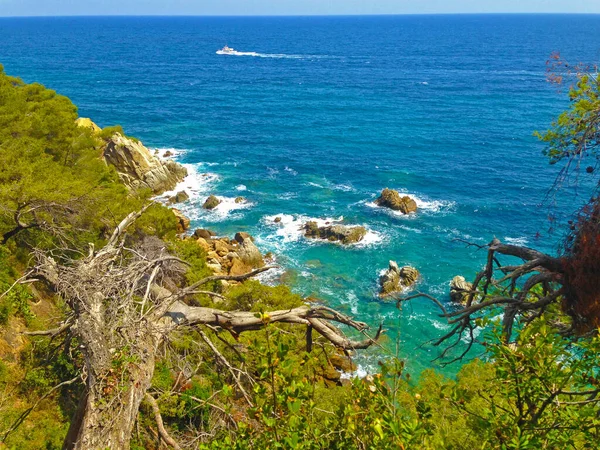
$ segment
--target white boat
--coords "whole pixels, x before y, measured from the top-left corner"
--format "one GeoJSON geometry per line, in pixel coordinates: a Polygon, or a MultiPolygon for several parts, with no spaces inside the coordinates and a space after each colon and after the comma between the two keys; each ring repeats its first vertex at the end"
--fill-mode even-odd
{"type": "Polygon", "coordinates": [[[224,47],[216,52],[218,54],[234,54],[236,51],[232,48],[231,48],[226,45],[224,47]]]}

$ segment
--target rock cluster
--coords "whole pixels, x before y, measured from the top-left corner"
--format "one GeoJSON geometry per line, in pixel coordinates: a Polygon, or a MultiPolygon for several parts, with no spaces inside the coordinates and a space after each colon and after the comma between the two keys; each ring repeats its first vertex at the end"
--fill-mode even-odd
{"type": "Polygon", "coordinates": [[[103,151],[103,157],[105,162],[115,167],[123,183],[132,189],[150,188],[156,195],[171,190],[187,176],[187,169],[181,165],[171,160],[163,160],[156,157],[140,142],[126,137],[116,132],[107,142],[103,151]]]}
{"type": "Polygon", "coordinates": [[[380,283],[380,296],[384,297],[400,291],[415,284],[419,276],[419,272],[413,267],[407,266],[400,268],[395,261],[389,261],[389,267],[381,276],[379,281],[380,283]]]}
{"type": "Polygon", "coordinates": [[[235,235],[234,239],[230,239],[226,237],[215,237],[213,232],[206,230],[196,230],[192,237],[207,253],[207,265],[215,274],[222,275],[241,275],[257,268],[263,267],[265,263],[262,255],[253,242],[253,238],[247,233],[240,232],[235,235]]]}
{"type": "Polygon", "coordinates": [[[463,276],[455,276],[450,283],[450,297],[453,302],[464,304],[467,302],[468,296],[472,288],[472,284],[466,281],[463,276]]]}
{"type": "Polygon", "coordinates": [[[379,198],[375,199],[375,204],[382,207],[386,207],[396,211],[400,211],[404,214],[412,213],[417,211],[417,205],[414,199],[408,196],[401,196],[396,190],[385,188],[382,192],[379,198]]]}
{"type": "Polygon", "coordinates": [[[217,207],[221,202],[216,196],[212,195],[210,195],[205,201],[203,205],[202,206],[204,209],[211,210],[217,207]]]}
{"type": "Polygon", "coordinates": [[[359,242],[364,238],[367,233],[366,227],[361,226],[348,226],[336,224],[337,225],[327,225],[320,227],[318,226],[317,222],[310,221],[303,225],[305,237],[312,238],[322,239],[334,242],[339,242],[343,244],[351,244],[359,242]]]}

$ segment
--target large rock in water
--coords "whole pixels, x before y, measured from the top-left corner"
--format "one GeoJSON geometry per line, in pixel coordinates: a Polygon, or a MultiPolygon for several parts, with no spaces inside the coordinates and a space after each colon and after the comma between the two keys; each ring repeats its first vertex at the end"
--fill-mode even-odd
{"type": "Polygon", "coordinates": [[[344,244],[351,244],[359,242],[364,238],[367,233],[366,227],[360,226],[330,225],[319,227],[317,223],[313,221],[308,221],[303,227],[305,237],[322,239],[330,241],[338,241],[344,244]]]}
{"type": "Polygon", "coordinates": [[[392,189],[385,188],[382,192],[380,196],[375,202],[378,206],[386,207],[396,211],[400,211],[404,214],[412,213],[417,211],[417,205],[414,199],[413,199],[408,196],[402,196],[396,191],[392,189]]]}
{"type": "Polygon", "coordinates": [[[202,206],[204,209],[211,210],[217,207],[221,202],[216,196],[212,195],[210,195],[206,200],[202,206]]]}
{"type": "Polygon", "coordinates": [[[467,302],[469,293],[472,289],[472,284],[466,281],[463,276],[455,276],[450,283],[450,297],[453,302],[464,304],[467,302]]]}
{"type": "Polygon", "coordinates": [[[187,176],[187,169],[181,165],[171,160],[163,160],[156,157],[140,142],[126,137],[116,132],[108,141],[104,149],[103,156],[104,160],[115,167],[122,181],[129,187],[133,189],[144,188],[150,188],[156,195],[172,189],[187,176]]]}
{"type": "Polygon", "coordinates": [[[380,296],[384,297],[400,291],[415,284],[419,276],[419,272],[414,268],[409,266],[405,266],[400,269],[395,261],[389,261],[389,268],[380,276],[380,296]]]}

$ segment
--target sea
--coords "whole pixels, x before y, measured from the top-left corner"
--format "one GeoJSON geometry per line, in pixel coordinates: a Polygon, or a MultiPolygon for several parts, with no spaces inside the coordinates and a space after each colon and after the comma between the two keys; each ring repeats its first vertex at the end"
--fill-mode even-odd
{"type": "MultiPolygon", "coordinates": [[[[427,368],[440,368],[440,349],[430,343],[450,330],[437,305],[422,297],[397,308],[395,302],[378,298],[378,278],[390,260],[417,268],[422,277],[410,293],[424,292],[449,305],[449,282],[456,274],[471,279],[485,264],[486,250],[478,248],[496,237],[504,242],[529,246],[548,252],[558,252],[564,233],[559,225],[587,199],[570,191],[551,191],[560,167],[549,165],[534,131],[547,129],[555,117],[569,106],[568,86],[575,78],[566,76],[563,87],[547,83],[546,62],[554,51],[571,64],[600,61],[600,15],[419,15],[409,16],[285,17],[77,17],[0,19],[0,61],[6,73],[43,84],[72,99],[81,114],[103,127],[117,124],[163,155],[168,149],[191,173],[181,186],[191,197],[181,208],[192,220],[192,228],[207,227],[224,236],[247,230],[263,252],[273,252],[279,268],[263,276],[263,282],[288,284],[294,292],[316,299],[376,328],[382,322],[387,333],[379,348],[360,352],[357,360],[363,372],[376,370],[378,360],[394,353],[405,359],[408,372],[416,374],[427,368]],[[313,219],[367,227],[368,235],[359,245],[347,246],[305,239],[299,227],[313,219]],[[373,202],[386,186],[417,199],[418,213],[407,216],[377,207],[373,202]],[[202,202],[212,193],[223,201],[213,212],[201,209],[202,202]],[[233,54],[216,54],[225,44],[235,49],[233,54]],[[238,195],[247,199],[246,203],[234,203],[238,195]]],[[[446,374],[458,370],[457,364],[443,368],[446,374]]],[[[475,347],[469,357],[479,357],[482,347],[475,347]]]]}

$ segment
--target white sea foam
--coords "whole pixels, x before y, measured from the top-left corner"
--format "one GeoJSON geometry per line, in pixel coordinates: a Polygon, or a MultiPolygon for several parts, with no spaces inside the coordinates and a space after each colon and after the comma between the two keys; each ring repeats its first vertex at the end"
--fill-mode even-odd
{"type": "Polygon", "coordinates": [[[161,158],[171,158],[175,159],[183,154],[187,153],[189,151],[188,149],[168,148],[151,148],[150,150],[154,153],[155,153],[161,158]]]}
{"type": "Polygon", "coordinates": [[[524,237],[515,237],[517,238],[509,237],[505,237],[504,239],[506,243],[513,245],[525,245],[528,243],[528,239],[524,237]]]}
{"type": "MultiPolygon", "coordinates": [[[[201,216],[201,220],[209,222],[219,222],[228,219],[240,217],[237,215],[231,215],[232,212],[251,208],[255,204],[246,200],[237,204],[234,197],[217,196],[216,197],[222,202],[210,211],[201,210],[199,215],[197,210],[198,218],[201,216]]],[[[198,210],[198,204],[195,209],[198,210]]]]}
{"type": "Polygon", "coordinates": [[[283,169],[287,172],[293,175],[294,176],[298,175],[298,172],[291,168],[287,166],[283,169]]]}
{"type": "MultiPolygon", "coordinates": [[[[313,218],[303,215],[281,214],[277,214],[263,217],[263,222],[272,227],[276,227],[276,232],[271,236],[285,243],[300,241],[304,236],[303,225],[310,221],[316,222],[319,227],[343,223],[343,216],[336,218],[313,218]],[[275,223],[276,218],[280,219],[279,223],[275,223]]],[[[364,225],[368,232],[361,241],[350,245],[353,247],[362,248],[376,245],[383,241],[383,234],[373,230],[364,225]]],[[[310,239],[309,242],[315,243],[330,242],[318,239],[310,239]]]]}
{"type": "Polygon", "coordinates": [[[246,191],[247,189],[247,187],[245,185],[241,184],[237,186],[236,185],[236,190],[239,191],[246,191]]]}
{"type": "Polygon", "coordinates": [[[201,171],[203,164],[199,163],[197,164],[182,164],[188,170],[188,176],[171,191],[167,191],[160,196],[159,199],[166,199],[174,195],[178,192],[183,190],[186,191],[190,198],[189,204],[197,201],[208,192],[210,192],[221,179],[220,175],[213,173],[201,171]]]}
{"type": "Polygon", "coordinates": [[[335,184],[323,177],[323,181],[318,183],[311,181],[307,182],[306,185],[322,189],[327,189],[346,192],[349,192],[357,190],[350,184],[346,183],[335,184]]]}

